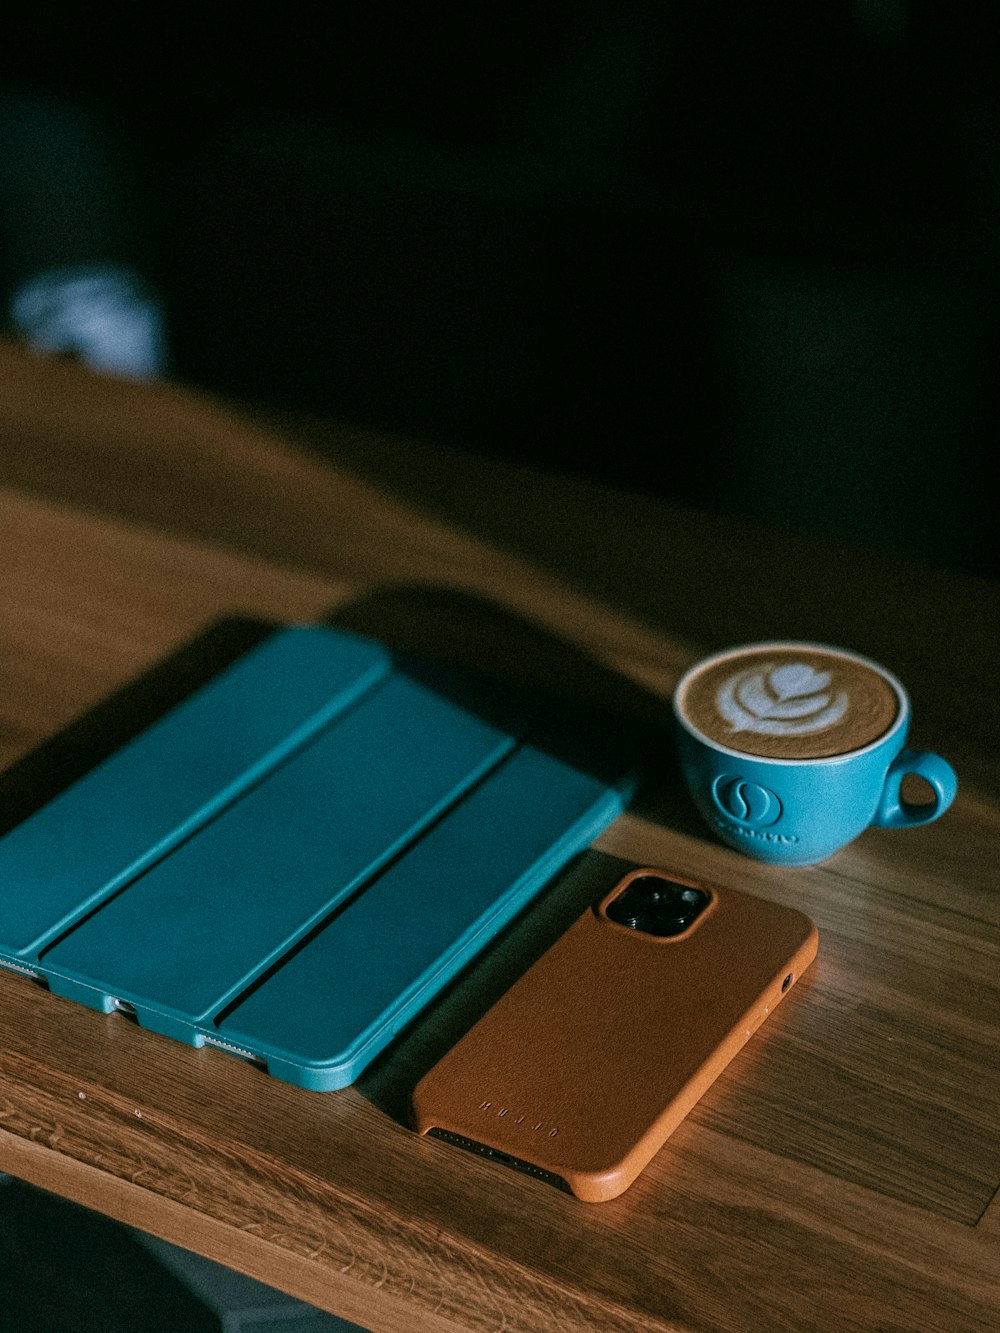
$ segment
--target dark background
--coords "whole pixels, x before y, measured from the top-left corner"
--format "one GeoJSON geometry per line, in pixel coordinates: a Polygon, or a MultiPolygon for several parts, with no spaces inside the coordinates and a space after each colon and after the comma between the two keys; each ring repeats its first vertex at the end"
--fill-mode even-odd
{"type": "MultiPolygon", "coordinates": [[[[40,152],[37,173],[16,179],[0,137],[0,296],[45,263],[124,260],[144,272],[165,305],[173,379],[270,409],[310,413],[553,470],[995,578],[1000,572],[993,470],[1000,419],[1000,85],[995,5],[901,0],[618,0],[303,3],[182,5],[9,0],[0,7],[0,94],[57,99],[97,128],[76,161],[40,152]]],[[[0,1177],[0,1281],[5,1307],[24,1328],[161,1329],[168,1308],[191,1329],[221,1320],[121,1229],[0,1177]]]]}
{"type": "MultiPolygon", "coordinates": [[[[256,12],[238,5],[11,4],[0,22],[0,76],[8,85],[67,96],[100,117],[122,156],[100,201],[114,200],[118,224],[87,242],[136,261],[159,290],[167,312],[174,379],[275,408],[291,408],[553,469],[988,576],[999,573],[992,464],[997,427],[1000,82],[992,7],[893,0],[634,3],[293,3],[256,12]]],[[[6,209],[7,255],[18,256],[16,199],[6,209]]],[[[63,238],[88,231],[63,197],[63,238]]]]}

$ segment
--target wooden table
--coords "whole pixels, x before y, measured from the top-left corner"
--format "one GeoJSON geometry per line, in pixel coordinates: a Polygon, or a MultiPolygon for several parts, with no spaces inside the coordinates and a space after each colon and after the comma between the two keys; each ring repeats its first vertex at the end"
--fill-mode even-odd
{"type": "Polygon", "coordinates": [[[0,1168],[229,1265],[374,1330],[622,1331],[827,1329],[980,1330],[1000,1328],[1000,936],[996,585],[778,535],[524,470],[301,422],[288,427],[328,454],[421,498],[422,509],[219,404],[174,387],[127,385],[0,346],[0,766],[0,816],[10,824],[158,706],[156,700],[253,635],[255,622],[324,619],[613,709],[640,727],[649,782],[637,802],[506,937],[350,1090],[316,1095],[285,1085],[218,1051],[192,1049],[57,998],[12,973],[0,976],[0,1168]],[[413,1134],[404,1122],[412,1082],[621,859],[722,879],[805,909],[820,926],[820,958],[789,1001],[738,1058],[627,1194],[603,1206],[582,1205],[547,1186],[413,1134]],[[822,867],[783,871],[757,866],[711,840],[680,792],[671,757],[667,698],[681,668],[697,654],[729,642],[791,634],[847,645],[883,661],[911,686],[915,743],[947,754],[960,774],[960,794],[945,818],[919,831],[870,831],[822,867]]]}

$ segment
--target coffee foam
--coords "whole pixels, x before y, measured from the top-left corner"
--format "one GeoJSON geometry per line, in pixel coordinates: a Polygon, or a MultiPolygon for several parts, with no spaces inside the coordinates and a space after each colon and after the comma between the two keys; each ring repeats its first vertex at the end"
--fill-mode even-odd
{"type": "Polygon", "coordinates": [[[891,683],[875,666],[853,656],[813,645],[781,643],[737,649],[694,668],[677,689],[677,710],[690,726],[712,741],[748,755],[784,759],[812,759],[845,754],[865,747],[889,730],[899,713],[900,701],[891,683]]]}

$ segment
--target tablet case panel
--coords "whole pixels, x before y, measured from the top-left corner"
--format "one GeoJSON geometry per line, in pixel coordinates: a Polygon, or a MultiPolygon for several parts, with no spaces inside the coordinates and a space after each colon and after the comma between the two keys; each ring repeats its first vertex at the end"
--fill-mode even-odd
{"type": "Polygon", "coordinates": [[[111,990],[137,1007],[168,1010],[194,1024],[208,1017],[402,848],[512,748],[514,741],[404,678],[394,677],[112,900],[42,957],[64,976],[111,990]]]}
{"type": "Polygon", "coordinates": [[[279,1077],[320,1090],[348,1083],[412,1016],[569,858],[588,844],[623,808],[633,782],[621,763],[608,766],[605,748],[588,768],[585,729],[575,722],[563,756],[543,729],[505,700],[427,664],[397,659],[373,641],[327,628],[296,626],[276,633],[0,840],[0,964],[38,976],[55,992],[106,1011],[122,1007],[144,1025],[197,1046],[209,1042],[255,1058],[279,1077]]]}
{"type": "Polygon", "coordinates": [[[6,835],[0,841],[0,951],[15,957],[31,957],[65,926],[186,837],[391,671],[393,661],[385,649],[372,641],[309,627],[291,627],[260,645],[6,835]]]}

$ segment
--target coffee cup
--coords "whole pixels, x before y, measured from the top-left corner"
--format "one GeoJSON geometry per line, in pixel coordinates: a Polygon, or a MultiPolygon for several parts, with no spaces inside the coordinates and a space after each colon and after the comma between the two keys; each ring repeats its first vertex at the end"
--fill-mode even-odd
{"type": "Polygon", "coordinates": [[[705,820],[723,842],[762,862],[799,867],[823,861],[869,827],[907,828],[927,823],[942,815],[955,797],[958,782],[952,767],[937,754],[905,747],[911,704],[900,681],[880,664],[845,649],[807,642],[779,641],[738,645],[698,661],[681,676],[673,695],[680,766],[692,798],[705,820]],[[912,773],[925,781],[931,799],[914,803],[902,797],[902,779],[912,773]]]}

